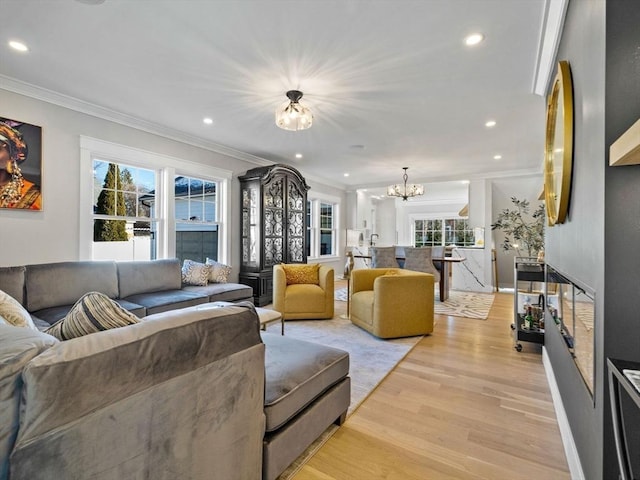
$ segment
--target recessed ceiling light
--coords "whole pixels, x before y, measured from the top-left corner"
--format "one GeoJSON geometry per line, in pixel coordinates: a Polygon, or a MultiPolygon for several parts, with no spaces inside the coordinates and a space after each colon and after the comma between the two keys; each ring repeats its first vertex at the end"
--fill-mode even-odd
{"type": "Polygon", "coordinates": [[[502,159],[502,155],[494,155],[493,159],[495,160],[499,160],[502,159]]]}
{"type": "Polygon", "coordinates": [[[475,34],[471,34],[466,37],[465,38],[465,44],[469,46],[471,46],[476,45],[480,43],[484,40],[484,36],[482,34],[478,33],[473,33],[475,34]]]}
{"type": "Polygon", "coordinates": [[[213,119],[209,118],[210,117],[206,117],[203,119],[203,123],[207,124],[208,125],[214,124],[213,123],[213,119]]]}
{"type": "Polygon", "coordinates": [[[304,156],[300,153],[296,153],[295,156],[295,158],[300,159],[304,156]]]}
{"type": "Polygon", "coordinates": [[[344,177],[348,177],[351,175],[348,173],[344,173],[343,175],[344,177]]]}
{"type": "Polygon", "coordinates": [[[485,122],[485,126],[489,128],[494,127],[496,125],[496,121],[492,120],[485,122]]]}
{"type": "Polygon", "coordinates": [[[9,46],[15,50],[18,51],[22,52],[26,52],[30,49],[23,43],[18,41],[13,40],[8,42],[9,46]]]}
{"type": "Polygon", "coordinates": [[[468,180],[462,180],[461,183],[464,184],[468,184],[471,182],[468,180]]]}

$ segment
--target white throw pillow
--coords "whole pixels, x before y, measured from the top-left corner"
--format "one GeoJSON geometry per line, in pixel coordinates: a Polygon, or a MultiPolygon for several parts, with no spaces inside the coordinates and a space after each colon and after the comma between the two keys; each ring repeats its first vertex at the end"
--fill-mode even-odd
{"type": "Polygon", "coordinates": [[[232,267],[218,262],[210,258],[206,258],[206,264],[211,266],[211,273],[209,279],[211,283],[227,283],[232,267]]]}
{"type": "Polygon", "coordinates": [[[14,326],[30,328],[38,332],[38,330],[26,309],[16,300],[5,292],[0,289],[0,316],[9,324],[14,326]]]}
{"type": "Polygon", "coordinates": [[[185,259],[183,263],[182,272],[182,283],[186,285],[194,285],[198,286],[207,285],[210,277],[212,266],[186,259],[185,259]]]}

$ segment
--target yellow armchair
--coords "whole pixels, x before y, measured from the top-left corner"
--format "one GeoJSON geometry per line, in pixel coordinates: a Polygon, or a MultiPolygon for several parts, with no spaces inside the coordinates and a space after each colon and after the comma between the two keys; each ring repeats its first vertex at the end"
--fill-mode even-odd
{"type": "Polygon", "coordinates": [[[350,316],[352,323],[381,338],[395,338],[428,334],[433,331],[434,311],[434,276],[430,274],[395,268],[372,268],[355,270],[351,273],[350,296],[350,316]]]}
{"type": "MultiPolygon", "coordinates": [[[[273,270],[273,308],[282,314],[284,320],[319,319],[331,319],[334,315],[334,269],[322,265],[318,267],[317,283],[303,283],[287,284],[287,276],[284,268],[295,267],[294,263],[289,265],[274,265],[273,270]]],[[[307,265],[302,264],[305,268],[307,265]]]]}

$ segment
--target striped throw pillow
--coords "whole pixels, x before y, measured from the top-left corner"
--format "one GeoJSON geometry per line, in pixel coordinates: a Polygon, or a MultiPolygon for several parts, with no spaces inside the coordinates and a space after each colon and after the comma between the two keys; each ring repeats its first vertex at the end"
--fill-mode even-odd
{"type": "Polygon", "coordinates": [[[97,332],[139,323],[140,319],[130,312],[126,310],[107,296],[98,292],[89,292],[80,298],[65,317],[52,325],[45,332],[61,340],[67,340],[97,332]]]}

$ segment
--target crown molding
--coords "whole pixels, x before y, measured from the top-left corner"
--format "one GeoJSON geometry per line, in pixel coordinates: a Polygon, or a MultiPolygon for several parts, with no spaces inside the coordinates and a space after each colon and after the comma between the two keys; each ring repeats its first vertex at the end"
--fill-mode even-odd
{"type": "Polygon", "coordinates": [[[136,117],[125,114],[88,102],[31,84],[0,74],[0,89],[5,90],[49,103],[81,113],[110,121],[176,141],[187,144],[260,166],[265,166],[274,163],[265,159],[191,135],[187,133],[136,117]]]}
{"type": "Polygon", "coordinates": [[[555,68],[555,61],[557,54],[564,25],[565,18],[569,0],[545,0],[544,4],[543,21],[541,28],[539,44],[537,55],[532,87],[532,93],[542,96],[546,95],[551,76],[555,68]]]}

